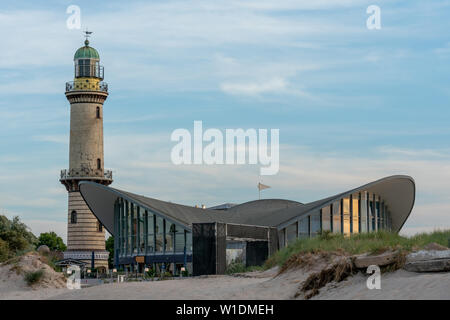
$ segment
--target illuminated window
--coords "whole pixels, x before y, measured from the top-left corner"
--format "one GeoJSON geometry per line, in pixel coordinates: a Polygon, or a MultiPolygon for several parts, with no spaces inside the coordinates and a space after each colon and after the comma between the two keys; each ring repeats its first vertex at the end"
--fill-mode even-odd
{"type": "Polygon", "coordinates": [[[360,230],[359,209],[359,194],[354,194],[352,197],[352,207],[351,205],[352,213],[352,233],[358,233],[360,232],[359,228],[360,230]]]}
{"type": "Polygon", "coordinates": [[[350,200],[349,198],[346,198],[342,199],[342,222],[343,230],[342,230],[345,235],[349,235],[350,233],[350,200]]]}

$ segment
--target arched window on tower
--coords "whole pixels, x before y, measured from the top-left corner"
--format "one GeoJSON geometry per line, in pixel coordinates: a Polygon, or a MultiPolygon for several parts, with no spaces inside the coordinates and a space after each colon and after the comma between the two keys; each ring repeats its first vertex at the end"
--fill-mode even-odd
{"type": "Polygon", "coordinates": [[[76,224],[77,222],[77,213],[74,209],[71,213],[70,217],[71,223],[72,224],[76,224]]]}
{"type": "Polygon", "coordinates": [[[101,160],[99,159],[97,159],[97,169],[100,170],[101,170],[102,166],[101,168],[101,160]]]}
{"type": "Polygon", "coordinates": [[[96,111],[96,118],[99,119],[100,119],[100,107],[97,106],[96,111]]]}

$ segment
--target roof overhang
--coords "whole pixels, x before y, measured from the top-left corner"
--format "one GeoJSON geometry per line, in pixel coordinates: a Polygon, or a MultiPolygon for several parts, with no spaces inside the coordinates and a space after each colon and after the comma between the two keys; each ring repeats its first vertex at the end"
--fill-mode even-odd
{"type": "MultiPolygon", "coordinates": [[[[396,232],[400,230],[411,213],[415,200],[415,183],[412,177],[401,175],[397,175],[380,179],[362,186],[331,197],[298,207],[299,212],[291,216],[288,220],[281,221],[271,226],[276,226],[280,229],[298,219],[299,216],[302,216],[319,209],[342,198],[358,192],[367,191],[382,197],[391,212],[392,224],[392,230],[396,232]]],[[[82,181],[79,186],[81,195],[90,209],[107,230],[114,235],[114,204],[119,197],[129,201],[136,202],[144,207],[148,206],[135,198],[130,198],[129,193],[114,189],[97,183],[86,181],[82,181]]],[[[189,228],[192,222],[206,222],[210,220],[234,223],[240,223],[236,219],[227,221],[227,211],[220,213],[214,210],[189,208],[185,206],[170,203],[170,207],[171,206],[178,206],[178,210],[191,214],[181,220],[169,212],[165,212],[164,206],[161,207],[159,211],[152,207],[147,207],[152,211],[167,217],[174,222],[185,226],[189,228]],[[204,221],[198,221],[198,216],[194,219],[195,211],[199,211],[200,215],[206,217],[209,213],[210,217],[204,221]],[[186,219],[191,216],[192,221],[181,221],[186,219]]],[[[285,209],[297,211],[296,207],[285,209]]],[[[169,204],[169,203],[157,200],[161,203],[169,204]]]]}

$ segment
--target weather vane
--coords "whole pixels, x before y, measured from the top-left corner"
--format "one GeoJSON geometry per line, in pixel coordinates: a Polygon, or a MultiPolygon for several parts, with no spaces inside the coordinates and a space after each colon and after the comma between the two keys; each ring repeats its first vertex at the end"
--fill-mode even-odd
{"type": "Polygon", "coordinates": [[[85,35],[87,41],[88,39],[93,32],[92,31],[88,31],[88,29],[87,29],[84,31],[85,35]]]}

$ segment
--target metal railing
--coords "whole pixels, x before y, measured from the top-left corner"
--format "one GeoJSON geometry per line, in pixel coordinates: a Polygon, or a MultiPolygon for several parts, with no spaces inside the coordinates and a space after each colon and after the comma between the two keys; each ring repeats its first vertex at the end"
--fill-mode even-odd
{"type": "Polygon", "coordinates": [[[69,170],[65,169],[61,170],[60,177],[61,180],[75,179],[84,178],[98,178],[108,180],[112,180],[112,171],[110,170],[104,170],[106,171],[83,168],[81,169],[73,169],[69,170]]]}
{"type": "Polygon", "coordinates": [[[89,82],[85,83],[77,81],[69,81],[71,82],[66,82],[66,92],[77,91],[95,91],[108,92],[108,85],[106,82],[90,83],[89,82]]]}

